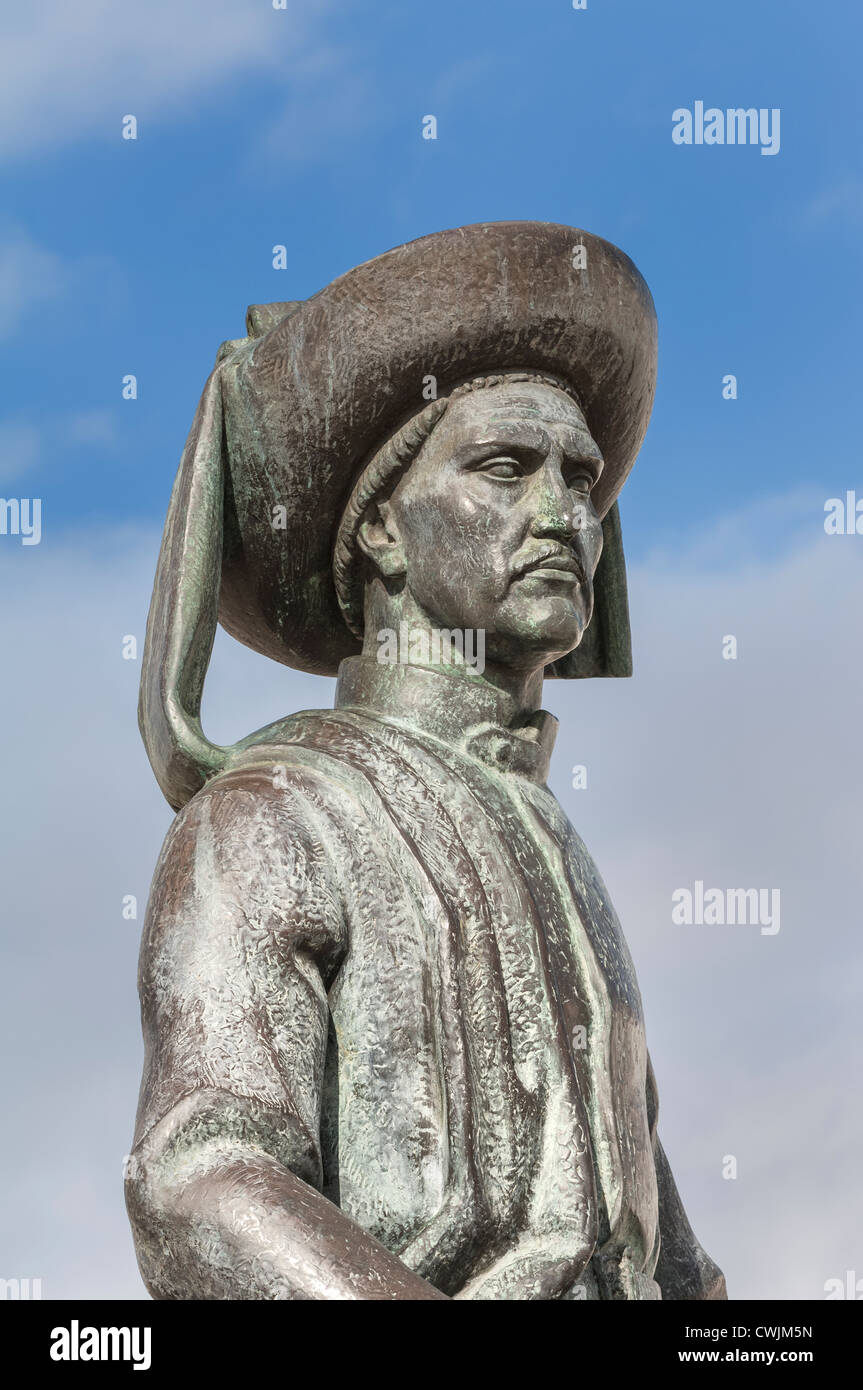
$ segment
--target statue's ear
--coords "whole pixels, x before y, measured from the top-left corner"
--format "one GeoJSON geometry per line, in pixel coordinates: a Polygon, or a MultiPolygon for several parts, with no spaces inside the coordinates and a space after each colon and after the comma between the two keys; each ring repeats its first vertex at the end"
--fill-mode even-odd
{"type": "Polygon", "coordinates": [[[554,678],[623,677],[632,675],[632,658],[626,575],[619,510],[615,501],[603,521],[603,550],[594,580],[594,612],[579,647],[545,669],[545,676],[554,678]]]}
{"type": "Polygon", "coordinates": [[[356,533],[356,543],[358,548],[372,563],[384,579],[399,579],[406,574],[405,550],[391,503],[387,500],[380,499],[370,503],[366,509],[366,513],[356,533]]]}

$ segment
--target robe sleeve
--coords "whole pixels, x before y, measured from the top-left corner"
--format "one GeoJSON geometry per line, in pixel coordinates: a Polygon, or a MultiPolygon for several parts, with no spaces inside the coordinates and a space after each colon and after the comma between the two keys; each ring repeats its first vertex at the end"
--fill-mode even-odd
{"type": "Polygon", "coordinates": [[[321,1107],[329,1023],[328,992],[347,947],[336,832],[320,809],[326,799],[312,772],[290,770],[285,780],[265,766],[225,774],[199,793],[177,817],[157,866],[143,934],[139,980],[145,1041],[145,1064],[134,1147],[127,1169],[127,1201],[143,1278],[156,1298],[442,1298],[322,1195],[321,1107]]]}
{"type": "Polygon", "coordinates": [[[663,1300],[726,1300],[727,1296],[724,1275],[703,1249],[694,1234],[688,1220],[667,1159],[657,1134],[658,1104],[658,1091],[652,1066],[648,1058],[647,1083],[647,1104],[659,1198],[659,1255],[653,1277],[661,1290],[663,1300]]]}

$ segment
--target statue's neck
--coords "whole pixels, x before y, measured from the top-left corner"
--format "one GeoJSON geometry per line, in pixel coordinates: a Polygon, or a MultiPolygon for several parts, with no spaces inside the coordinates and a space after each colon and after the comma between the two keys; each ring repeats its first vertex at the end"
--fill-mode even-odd
{"type": "Polygon", "coordinates": [[[489,659],[485,649],[484,630],[442,628],[420,609],[410,595],[402,594],[396,602],[367,604],[362,656],[380,665],[417,666],[441,671],[447,675],[470,683],[473,691],[483,688],[494,697],[507,724],[517,725],[541,708],[544,667],[517,668],[489,659]]]}

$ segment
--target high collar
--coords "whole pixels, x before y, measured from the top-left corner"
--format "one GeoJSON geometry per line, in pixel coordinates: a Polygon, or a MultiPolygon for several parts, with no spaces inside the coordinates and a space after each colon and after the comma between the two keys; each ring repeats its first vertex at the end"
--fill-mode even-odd
{"type": "Polygon", "coordinates": [[[545,783],[558,725],[557,719],[544,709],[518,717],[514,697],[480,680],[414,664],[380,663],[373,657],[358,656],[343,660],[339,669],[335,702],[336,708],[351,708],[379,715],[419,731],[484,761],[499,772],[514,772],[540,784],[545,783]]]}

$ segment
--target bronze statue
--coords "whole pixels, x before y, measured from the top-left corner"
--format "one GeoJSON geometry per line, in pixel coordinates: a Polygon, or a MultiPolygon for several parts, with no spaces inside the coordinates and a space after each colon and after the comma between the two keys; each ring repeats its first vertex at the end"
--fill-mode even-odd
{"type": "Polygon", "coordinates": [[[653,399],[657,339],[651,294],[629,259],[605,241],[567,227],[529,222],[473,225],[419,239],[352,270],[308,301],[249,310],[249,338],[224,344],[202,400],[175,483],[151,609],[141,693],[141,728],[158,780],[177,814],[157,867],[143,937],[140,980],[147,1057],[126,1195],[143,1277],[157,1299],[723,1299],[724,1279],[692,1234],[656,1133],[657,1099],[633,966],[613,909],[591,858],[545,783],[557,721],[541,709],[542,677],[625,676],[631,671],[625,574],[616,499],[640,447],[653,399]],[[241,641],[285,664],[338,677],[336,709],[292,715],[226,749],[209,743],[199,723],[201,691],[218,618],[241,641]]]}

